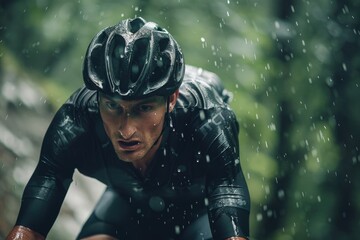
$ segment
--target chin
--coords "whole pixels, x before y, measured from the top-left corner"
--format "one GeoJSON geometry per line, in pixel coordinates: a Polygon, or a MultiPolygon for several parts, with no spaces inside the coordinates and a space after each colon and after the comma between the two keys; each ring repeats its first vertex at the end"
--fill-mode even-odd
{"type": "Polygon", "coordinates": [[[142,158],[142,156],[140,156],[135,153],[126,153],[120,152],[122,153],[117,152],[117,155],[120,160],[127,162],[134,162],[142,158]]]}

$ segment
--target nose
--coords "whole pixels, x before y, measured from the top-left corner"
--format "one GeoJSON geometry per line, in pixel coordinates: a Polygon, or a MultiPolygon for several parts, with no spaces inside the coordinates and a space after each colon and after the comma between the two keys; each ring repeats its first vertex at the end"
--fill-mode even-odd
{"type": "Polygon", "coordinates": [[[125,116],[121,119],[119,128],[118,130],[122,138],[126,140],[131,139],[131,137],[135,134],[136,130],[136,128],[134,124],[134,122],[131,118],[129,114],[125,114],[125,116]]]}

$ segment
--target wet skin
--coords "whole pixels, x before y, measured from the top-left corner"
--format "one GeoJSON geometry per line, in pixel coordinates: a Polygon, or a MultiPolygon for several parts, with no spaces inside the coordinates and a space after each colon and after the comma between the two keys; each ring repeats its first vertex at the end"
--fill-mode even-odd
{"type": "MultiPolygon", "coordinates": [[[[100,92],[99,99],[99,108],[105,131],[109,138],[119,159],[123,161],[130,162],[141,172],[145,173],[147,167],[160,145],[167,107],[167,99],[162,96],[154,96],[138,100],[124,100],[118,97],[108,96],[100,92]]],[[[178,95],[178,91],[169,97],[169,111],[172,111],[178,95]]]]}

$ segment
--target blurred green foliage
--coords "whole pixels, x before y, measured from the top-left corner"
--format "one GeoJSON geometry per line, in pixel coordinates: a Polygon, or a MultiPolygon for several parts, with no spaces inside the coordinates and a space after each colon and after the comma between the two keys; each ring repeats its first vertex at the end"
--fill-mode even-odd
{"type": "Polygon", "coordinates": [[[233,94],[232,106],[240,121],[241,131],[240,137],[242,166],[248,182],[252,198],[251,229],[252,239],[355,239],[360,225],[359,169],[360,117],[359,104],[360,38],[360,3],[355,0],[344,1],[338,0],[329,1],[281,0],[258,1],[244,0],[225,0],[203,1],[198,0],[138,1],[79,0],[71,1],[30,0],[26,1],[1,1],[0,56],[3,67],[15,64],[48,92],[49,98],[57,108],[76,88],[82,85],[81,69],[84,53],[92,37],[100,30],[125,18],[140,16],[149,21],[155,21],[172,33],[182,47],[186,62],[215,72],[223,79],[225,85],[233,94]]]}

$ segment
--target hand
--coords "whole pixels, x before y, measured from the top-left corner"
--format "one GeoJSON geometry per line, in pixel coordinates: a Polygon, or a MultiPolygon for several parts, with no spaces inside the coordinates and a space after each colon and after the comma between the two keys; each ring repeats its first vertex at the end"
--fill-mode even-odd
{"type": "Polygon", "coordinates": [[[38,233],[26,227],[22,226],[15,226],[12,230],[8,235],[6,239],[7,240],[45,240],[45,237],[38,233]]]}

